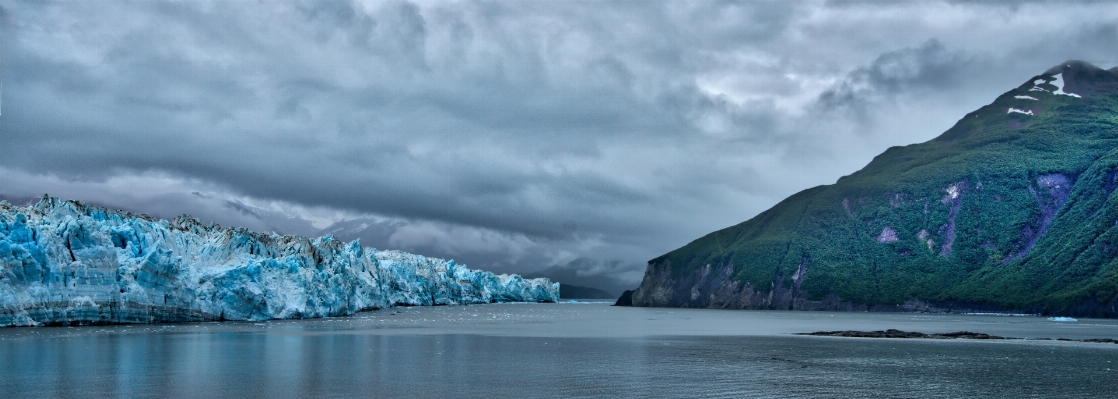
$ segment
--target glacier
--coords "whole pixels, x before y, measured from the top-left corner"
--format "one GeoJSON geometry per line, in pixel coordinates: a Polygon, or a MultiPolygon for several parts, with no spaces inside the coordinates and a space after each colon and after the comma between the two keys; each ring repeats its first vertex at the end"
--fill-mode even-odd
{"type": "Polygon", "coordinates": [[[559,285],[544,278],[531,279],[470,269],[455,262],[402,252],[362,247],[358,241],[344,243],[329,236],[314,238],[257,233],[241,228],[225,228],[183,215],[171,221],[44,196],[38,203],[24,208],[0,201],[0,326],[76,325],[314,318],[351,315],[357,312],[399,306],[455,305],[501,302],[559,302],[559,285]]]}

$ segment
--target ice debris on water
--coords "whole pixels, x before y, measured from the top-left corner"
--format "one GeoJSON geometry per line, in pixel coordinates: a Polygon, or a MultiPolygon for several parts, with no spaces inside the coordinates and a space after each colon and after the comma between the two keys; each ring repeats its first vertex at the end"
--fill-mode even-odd
{"type": "Polygon", "coordinates": [[[1072,318],[1074,317],[1049,317],[1049,321],[1052,322],[1078,322],[1078,320],[1074,319],[1072,318]]]}
{"type": "Polygon", "coordinates": [[[346,244],[329,236],[313,238],[256,233],[243,229],[206,225],[186,215],[170,221],[46,197],[29,208],[0,204],[0,326],[100,324],[311,318],[350,315],[360,311],[403,305],[445,305],[502,302],[558,302],[559,285],[543,278],[532,279],[473,270],[449,261],[396,251],[384,251],[362,247],[357,240],[346,244]]]}

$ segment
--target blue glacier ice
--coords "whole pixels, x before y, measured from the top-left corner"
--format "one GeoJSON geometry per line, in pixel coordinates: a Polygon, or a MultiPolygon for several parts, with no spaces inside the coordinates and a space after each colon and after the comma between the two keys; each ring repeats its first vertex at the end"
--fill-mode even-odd
{"type": "Polygon", "coordinates": [[[46,197],[31,207],[18,207],[0,201],[0,326],[66,325],[310,318],[350,315],[356,312],[402,305],[447,305],[501,302],[558,302],[560,285],[543,278],[530,279],[469,269],[450,261],[401,252],[364,248],[357,241],[344,243],[329,236],[316,238],[255,233],[244,229],[205,225],[186,215],[170,221],[46,197]]]}

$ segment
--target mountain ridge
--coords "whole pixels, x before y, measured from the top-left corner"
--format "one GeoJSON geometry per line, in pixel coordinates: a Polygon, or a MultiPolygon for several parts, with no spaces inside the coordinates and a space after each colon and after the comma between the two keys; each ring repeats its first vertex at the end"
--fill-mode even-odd
{"type": "Polygon", "coordinates": [[[1068,61],[1039,74],[964,117],[941,135],[927,142],[888,148],[861,169],[830,184],[804,189],[747,221],[714,232],[650,261],[641,285],[631,293],[632,305],[758,309],[958,311],[969,310],[1007,310],[1103,317],[1118,317],[1118,197],[1112,200],[1118,168],[1118,68],[1106,71],[1082,61],[1068,61]]]}

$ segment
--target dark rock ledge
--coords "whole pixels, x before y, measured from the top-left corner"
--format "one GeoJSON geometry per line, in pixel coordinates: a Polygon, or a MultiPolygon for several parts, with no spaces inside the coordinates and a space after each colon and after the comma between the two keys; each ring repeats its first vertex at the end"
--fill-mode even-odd
{"type": "MultiPolygon", "coordinates": [[[[821,331],[809,333],[799,333],[795,335],[826,336],[866,338],[907,338],[930,339],[968,339],[991,340],[1018,340],[1023,338],[1018,338],[1004,337],[980,333],[965,331],[935,334],[929,334],[918,332],[909,332],[892,329],[881,331],[855,331],[851,330],[841,331],[821,331]]],[[[1057,341],[1070,341],[1100,343],[1109,343],[1118,344],[1118,340],[1107,338],[1094,338],[1078,340],[1063,338],[1058,338],[1057,341]]],[[[1049,338],[1040,338],[1032,340],[1053,340],[1049,338]]]]}

